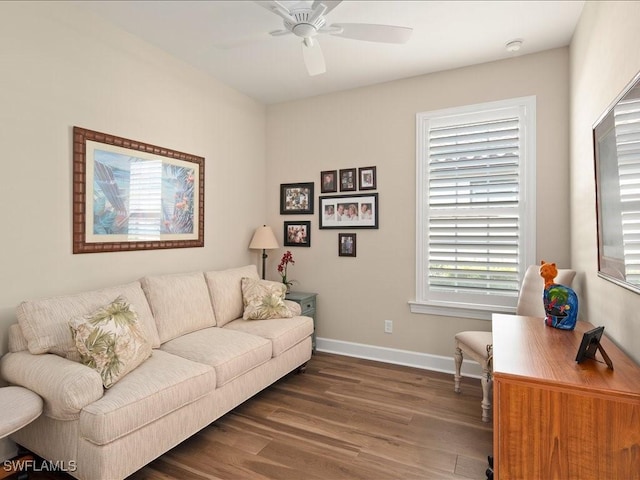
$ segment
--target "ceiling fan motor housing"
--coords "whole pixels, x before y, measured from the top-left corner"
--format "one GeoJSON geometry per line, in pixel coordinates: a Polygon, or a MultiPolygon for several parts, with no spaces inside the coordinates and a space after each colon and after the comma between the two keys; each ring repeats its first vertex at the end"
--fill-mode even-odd
{"type": "Polygon", "coordinates": [[[302,6],[298,6],[292,9],[289,13],[295,19],[295,23],[285,18],[284,23],[285,28],[293,33],[297,36],[304,38],[306,38],[317,35],[319,29],[325,25],[326,21],[325,17],[321,15],[314,15],[314,10],[302,3],[302,6]]]}

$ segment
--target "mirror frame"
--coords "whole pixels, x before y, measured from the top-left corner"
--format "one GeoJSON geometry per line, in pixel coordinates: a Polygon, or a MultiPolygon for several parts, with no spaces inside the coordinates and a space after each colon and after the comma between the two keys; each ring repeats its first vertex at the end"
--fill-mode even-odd
{"type": "MultiPolygon", "coordinates": [[[[628,99],[640,99],[640,73],[638,73],[593,125],[593,144],[596,196],[596,210],[598,257],[598,276],[640,294],[640,283],[636,284],[631,282],[627,277],[624,255],[622,208],[619,167],[621,160],[616,143],[616,126],[614,122],[615,109],[628,99]]],[[[638,127],[638,133],[640,137],[640,121],[638,127]]],[[[640,158],[637,163],[640,169],[640,158]]]]}

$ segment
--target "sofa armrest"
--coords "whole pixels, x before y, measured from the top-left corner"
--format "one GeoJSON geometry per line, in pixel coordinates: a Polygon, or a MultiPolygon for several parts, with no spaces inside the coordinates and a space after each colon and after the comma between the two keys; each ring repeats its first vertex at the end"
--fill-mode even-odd
{"type": "Polygon", "coordinates": [[[293,315],[294,316],[300,316],[301,314],[301,306],[299,303],[289,300],[284,300],[284,302],[287,307],[293,315]]]}
{"type": "Polygon", "coordinates": [[[70,420],[78,418],[81,409],[102,397],[104,391],[101,378],[98,372],[84,365],[53,354],[32,354],[27,351],[22,351],[4,354],[0,363],[0,375],[11,384],[22,386],[35,392],[44,399],[44,415],[61,420],[70,420]]]}

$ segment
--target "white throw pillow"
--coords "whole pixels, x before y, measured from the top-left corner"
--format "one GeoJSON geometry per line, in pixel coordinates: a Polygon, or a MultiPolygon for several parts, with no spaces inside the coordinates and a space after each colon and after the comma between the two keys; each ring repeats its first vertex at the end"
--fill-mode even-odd
{"type": "Polygon", "coordinates": [[[293,315],[284,302],[286,291],[286,285],[282,283],[264,280],[258,280],[244,277],[241,282],[244,307],[243,319],[247,320],[256,319],[291,318],[293,315]]]}
{"type": "Polygon", "coordinates": [[[151,344],[143,335],[134,309],[123,296],[119,296],[112,302],[87,315],[73,319],[69,323],[74,341],[81,358],[81,362],[97,371],[101,376],[104,387],[109,388],[128,373],[134,369],[150,356],[152,351],[151,344]]]}

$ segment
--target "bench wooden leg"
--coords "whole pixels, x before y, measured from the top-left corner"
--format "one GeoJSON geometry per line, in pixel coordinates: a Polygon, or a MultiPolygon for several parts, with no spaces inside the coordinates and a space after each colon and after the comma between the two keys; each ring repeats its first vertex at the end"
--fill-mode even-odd
{"type": "Polygon", "coordinates": [[[460,393],[461,372],[461,368],[463,360],[463,354],[460,348],[456,346],[456,350],[454,356],[455,363],[454,386],[454,390],[456,393],[460,393]]]}
{"type": "Polygon", "coordinates": [[[482,422],[490,422],[492,415],[492,396],[493,382],[491,369],[486,365],[483,368],[483,372],[481,382],[483,397],[481,404],[482,408],[482,422]]]}

